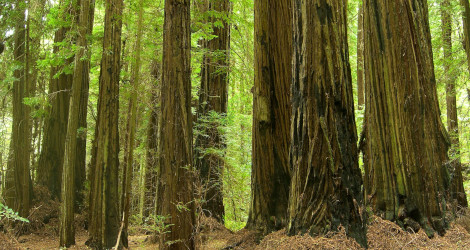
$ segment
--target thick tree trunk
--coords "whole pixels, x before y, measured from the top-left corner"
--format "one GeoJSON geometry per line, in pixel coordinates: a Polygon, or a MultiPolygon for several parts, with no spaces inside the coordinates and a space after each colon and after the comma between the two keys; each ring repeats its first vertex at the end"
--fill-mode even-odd
{"type": "Polygon", "coordinates": [[[256,229],[266,233],[283,227],[287,224],[286,219],[289,195],[290,175],[288,156],[290,141],[290,127],[289,123],[291,114],[290,99],[290,89],[292,78],[292,1],[279,1],[255,0],[255,81],[253,91],[253,104],[252,175],[252,197],[247,227],[252,229],[256,229]]]}
{"type": "Polygon", "coordinates": [[[326,0],[307,1],[303,0],[294,0],[294,52],[292,98],[293,107],[292,122],[292,135],[290,161],[293,171],[289,198],[288,229],[289,234],[308,232],[312,234],[321,234],[331,230],[336,230],[340,224],[345,227],[348,235],[356,239],[361,245],[366,246],[366,220],[362,212],[361,175],[358,163],[358,150],[356,144],[357,139],[354,112],[354,105],[347,39],[346,1],[326,0]]]}
{"type": "Polygon", "coordinates": [[[203,48],[207,50],[204,56],[201,71],[201,87],[199,91],[198,122],[197,126],[200,134],[196,138],[196,148],[195,163],[196,167],[199,172],[199,177],[203,186],[203,198],[205,202],[202,207],[205,213],[212,216],[222,223],[225,215],[223,200],[223,178],[224,160],[221,152],[225,147],[224,136],[220,133],[219,128],[220,124],[212,118],[214,112],[223,117],[227,113],[228,93],[228,74],[229,60],[230,38],[230,25],[227,21],[231,10],[231,4],[229,0],[214,0],[209,2],[208,11],[215,11],[223,16],[218,18],[213,17],[208,21],[212,23],[217,21],[222,22],[222,27],[215,26],[213,35],[218,36],[208,41],[203,41],[203,48]]]}
{"type": "Polygon", "coordinates": [[[92,247],[103,248],[107,249],[115,246],[120,227],[120,215],[118,199],[119,141],[118,125],[119,103],[119,85],[121,46],[121,37],[123,0],[106,0],[105,4],[106,8],[105,15],[105,30],[103,44],[103,53],[101,62],[100,79],[100,87],[98,105],[98,120],[96,125],[96,129],[92,161],[91,166],[90,220],[88,245],[92,247]]]}
{"type": "Polygon", "coordinates": [[[65,143],[63,172],[62,179],[60,226],[60,247],[69,247],[75,244],[75,238],[74,217],[76,197],[79,195],[77,188],[81,188],[83,185],[77,185],[76,181],[83,181],[81,177],[85,175],[84,170],[80,168],[85,164],[79,159],[82,150],[78,144],[79,139],[83,136],[80,127],[82,118],[84,95],[88,96],[90,56],[89,44],[87,40],[87,35],[90,35],[93,21],[94,0],[81,0],[80,5],[77,42],[78,50],[75,57],[74,79],[73,77],[67,132],[65,143]]]}
{"type": "Polygon", "coordinates": [[[358,20],[357,47],[357,89],[358,105],[358,109],[362,109],[365,103],[364,88],[364,42],[363,19],[364,21],[363,16],[364,12],[362,3],[360,3],[360,6],[358,16],[358,20]]]}
{"type": "MultiPolygon", "coordinates": [[[[53,198],[60,198],[61,185],[63,161],[65,145],[65,139],[67,131],[68,116],[70,99],[70,91],[74,75],[63,71],[65,66],[72,63],[75,58],[72,57],[67,59],[60,65],[55,65],[51,67],[49,87],[49,96],[50,108],[48,117],[45,119],[43,144],[38,163],[38,183],[48,188],[53,198]]],[[[65,40],[71,28],[69,26],[60,28],[55,33],[53,53],[58,54],[62,48],[58,45],[65,40]]],[[[75,16],[74,20],[77,20],[77,11],[75,6],[64,0],[59,3],[66,6],[66,13],[62,15],[71,15],[75,16]]]]}
{"type": "MultiPolygon", "coordinates": [[[[12,135],[11,135],[9,159],[7,168],[8,170],[6,184],[3,197],[6,201],[6,205],[14,209],[21,216],[26,218],[29,214],[29,211],[31,206],[32,192],[30,172],[31,125],[30,116],[30,107],[23,103],[25,97],[29,97],[30,87],[26,77],[28,70],[26,66],[27,59],[25,52],[25,38],[26,34],[25,23],[25,8],[18,8],[16,13],[17,17],[14,38],[14,50],[13,54],[15,61],[19,66],[14,72],[14,76],[17,80],[13,84],[13,108],[12,135]]],[[[24,1],[18,0],[17,5],[24,6],[24,1]]]]}
{"type": "Polygon", "coordinates": [[[452,66],[453,57],[452,52],[452,19],[449,0],[443,0],[441,4],[442,40],[443,40],[444,56],[444,77],[446,85],[446,95],[447,117],[447,127],[450,134],[452,146],[450,152],[450,161],[449,165],[451,174],[451,197],[457,201],[458,206],[467,207],[467,201],[463,183],[460,155],[459,130],[458,125],[457,102],[455,86],[456,77],[456,73],[452,66]]]}
{"type": "Polygon", "coordinates": [[[365,0],[364,5],[366,96],[365,127],[363,144],[365,177],[365,195],[375,213],[389,220],[396,221],[400,224],[418,230],[417,221],[429,235],[434,234],[430,226],[442,234],[447,224],[444,218],[446,191],[449,186],[449,175],[444,165],[448,160],[447,153],[449,138],[441,121],[434,73],[427,5],[427,0],[397,1],[381,1],[365,0]]]}
{"type": "Polygon", "coordinates": [[[160,162],[159,182],[157,194],[157,214],[165,218],[164,222],[170,232],[160,235],[160,246],[165,249],[194,249],[195,245],[193,232],[195,223],[195,212],[193,187],[192,146],[193,137],[192,132],[190,62],[190,0],[165,0],[165,14],[163,44],[163,59],[161,99],[161,107],[160,148],[159,152],[161,157],[160,162]]]}

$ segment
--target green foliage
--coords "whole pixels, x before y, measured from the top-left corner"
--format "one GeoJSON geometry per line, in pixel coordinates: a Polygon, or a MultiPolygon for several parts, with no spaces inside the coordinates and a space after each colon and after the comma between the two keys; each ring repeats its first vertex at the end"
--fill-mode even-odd
{"type": "Polygon", "coordinates": [[[18,213],[13,211],[13,210],[0,202],[0,222],[7,221],[17,221],[29,223],[29,220],[18,215],[18,213]]]}

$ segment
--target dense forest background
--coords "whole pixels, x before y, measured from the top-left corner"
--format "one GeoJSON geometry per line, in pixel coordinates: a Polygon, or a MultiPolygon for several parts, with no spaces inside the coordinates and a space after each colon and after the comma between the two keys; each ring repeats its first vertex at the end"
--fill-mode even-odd
{"type": "MultiPolygon", "coordinates": [[[[38,205],[45,195],[56,208],[55,217],[73,214],[84,214],[103,210],[101,214],[87,215],[87,226],[91,233],[108,227],[107,216],[116,217],[118,227],[105,232],[126,239],[129,227],[137,226],[155,234],[167,231],[161,212],[171,208],[157,208],[165,186],[160,186],[158,178],[171,176],[172,172],[165,172],[159,153],[166,145],[179,153],[175,159],[187,158],[188,167],[177,174],[192,179],[209,166],[218,165],[223,166],[217,174],[208,173],[190,183],[195,198],[177,207],[182,211],[214,217],[233,232],[247,227],[260,229],[257,215],[250,213],[253,200],[252,161],[267,161],[269,154],[253,159],[256,126],[263,126],[252,121],[263,116],[263,100],[256,97],[258,91],[280,91],[276,90],[260,90],[255,85],[255,64],[265,59],[256,55],[255,13],[262,13],[270,8],[260,3],[256,12],[254,0],[204,0],[176,1],[190,9],[190,18],[178,16],[179,9],[165,10],[165,0],[58,0],[1,0],[0,8],[0,165],[1,221],[32,220],[32,211],[44,209],[38,205]],[[189,78],[180,81],[190,84],[189,100],[174,98],[179,89],[170,92],[171,86],[186,87],[167,79],[179,79],[176,72],[185,71],[184,64],[190,68],[189,78]],[[194,122],[190,131],[165,129],[166,120],[187,117],[194,122]],[[214,103],[210,101],[210,83],[226,81],[227,89],[215,94],[228,98],[214,103]],[[166,133],[184,134],[185,138],[191,138],[192,152],[187,152],[177,138],[162,140],[166,133]],[[191,54],[182,66],[165,60],[165,55],[171,53],[176,58],[187,53],[191,54]],[[28,190],[9,201],[9,190],[20,182],[28,190]],[[110,186],[116,186],[117,190],[97,194],[90,190],[100,189],[102,179],[110,186]],[[12,181],[8,174],[14,170],[8,163],[14,159],[16,169],[23,165],[22,173],[12,181]],[[169,12],[175,25],[182,23],[186,26],[168,28],[171,32],[165,31],[165,16],[169,12]],[[168,41],[184,49],[177,53],[164,45],[165,35],[168,41]],[[110,71],[120,73],[107,79],[101,70],[108,62],[110,71]],[[109,117],[101,118],[100,102],[107,103],[109,117]],[[180,113],[178,101],[191,109],[191,114],[180,113]],[[101,160],[108,168],[104,174],[95,171],[101,160]],[[17,131],[13,129],[17,114],[23,117],[17,131]],[[108,210],[108,202],[119,204],[116,211],[108,210]],[[207,194],[223,203],[207,201],[207,194]],[[18,206],[18,199],[30,204],[18,206]],[[108,175],[116,175],[115,179],[106,179],[108,175]],[[112,82],[119,82],[116,90],[112,82]],[[70,201],[63,197],[75,197],[70,201]]],[[[470,57],[465,47],[469,46],[466,22],[468,1],[429,0],[416,2],[427,5],[433,59],[422,63],[434,68],[436,88],[441,120],[450,136],[452,144],[448,152],[448,164],[460,161],[466,200],[470,194],[470,57]]],[[[348,49],[353,103],[357,145],[364,152],[359,140],[370,135],[363,131],[366,114],[366,87],[369,72],[364,52],[365,14],[362,0],[350,0],[342,7],[348,18],[344,20],[347,32],[345,43],[348,49]]],[[[116,239],[92,233],[90,239],[98,242],[96,247],[114,246],[116,239]]],[[[69,232],[62,223],[70,218],[61,217],[60,245],[70,245],[69,232]]],[[[279,222],[275,215],[263,234],[288,226],[285,221],[279,222]]],[[[359,153],[357,162],[363,176],[368,174],[363,158],[363,153],[359,153]]],[[[269,39],[292,40],[292,34],[279,32],[269,39]]],[[[459,208],[465,207],[467,202],[458,197],[459,208]]],[[[185,215],[187,220],[200,221],[193,215],[185,215]]],[[[273,134],[272,141],[284,139],[273,134]]],[[[266,146],[274,142],[261,139],[266,146]]],[[[432,229],[439,231],[439,226],[432,224],[432,229]]],[[[361,243],[361,236],[351,235],[361,243]]],[[[336,68],[348,67],[347,63],[336,68]]]]}

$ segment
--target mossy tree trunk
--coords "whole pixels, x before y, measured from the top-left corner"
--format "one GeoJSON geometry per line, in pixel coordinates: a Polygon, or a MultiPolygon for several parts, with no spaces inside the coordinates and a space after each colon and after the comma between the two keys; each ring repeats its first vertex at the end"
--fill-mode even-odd
{"type": "Polygon", "coordinates": [[[12,133],[10,143],[10,149],[7,170],[7,178],[3,196],[7,205],[17,211],[20,216],[27,218],[31,207],[32,192],[30,170],[31,127],[30,112],[30,107],[24,104],[24,98],[29,97],[30,91],[29,81],[26,78],[29,71],[26,64],[28,59],[25,52],[25,39],[26,35],[25,22],[25,14],[26,2],[19,0],[15,3],[18,7],[15,12],[16,18],[16,24],[14,36],[14,50],[13,54],[15,63],[18,67],[13,73],[16,80],[13,82],[12,97],[13,101],[12,124],[12,133]]]}
{"type": "Polygon", "coordinates": [[[228,102],[228,90],[230,35],[230,24],[227,22],[231,11],[231,2],[228,0],[213,0],[208,2],[208,9],[206,10],[219,13],[220,17],[210,17],[208,21],[212,23],[221,22],[222,26],[214,25],[213,34],[216,37],[208,41],[203,40],[203,49],[206,49],[203,59],[201,74],[201,87],[199,91],[199,104],[197,114],[199,135],[196,137],[195,148],[195,166],[199,172],[199,177],[203,186],[203,192],[202,194],[204,201],[202,208],[205,213],[212,216],[222,223],[224,219],[223,188],[223,181],[224,157],[223,152],[225,147],[224,136],[220,131],[220,123],[214,119],[213,113],[217,114],[216,119],[219,119],[226,115],[228,102]]]}
{"type": "Polygon", "coordinates": [[[195,222],[194,190],[193,183],[194,176],[192,164],[192,139],[191,89],[190,48],[190,0],[165,0],[163,47],[162,87],[161,92],[161,105],[160,150],[160,163],[159,182],[157,194],[157,214],[165,217],[164,222],[170,232],[160,235],[160,246],[164,249],[195,249],[195,243],[193,234],[195,222]]]}
{"type": "Polygon", "coordinates": [[[457,201],[457,205],[461,207],[467,207],[467,200],[463,184],[462,169],[460,153],[459,131],[458,124],[457,101],[455,81],[457,77],[457,73],[452,65],[453,60],[452,43],[452,25],[451,6],[449,0],[444,0],[440,3],[441,11],[441,19],[442,37],[444,53],[444,79],[446,86],[446,96],[447,118],[447,128],[450,134],[452,146],[449,153],[450,161],[449,165],[451,174],[451,197],[457,201]]]}
{"type": "Polygon", "coordinates": [[[363,146],[365,177],[365,196],[376,214],[388,220],[396,221],[400,224],[417,230],[421,224],[429,235],[433,234],[432,227],[440,233],[444,232],[446,225],[444,216],[449,177],[445,165],[448,160],[447,154],[449,139],[441,120],[436,88],[428,16],[427,0],[397,1],[385,1],[365,0],[364,5],[366,96],[365,126],[363,146]]]}
{"type": "Polygon", "coordinates": [[[65,146],[63,170],[62,180],[60,226],[60,247],[69,247],[75,244],[75,237],[74,218],[76,198],[79,195],[77,187],[82,187],[82,184],[77,184],[76,181],[82,181],[85,174],[84,163],[84,158],[80,159],[82,150],[78,142],[83,136],[81,127],[83,107],[84,106],[86,114],[86,105],[83,104],[84,99],[84,95],[88,96],[90,59],[89,43],[86,37],[92,33],[92,28],[94,8],[94,0],[80,0],[80,6],[77,42],[78,50],[75,56],[75,61],[74,76],[72,84],[72,88],[65,146]]]}
{"type": "Polygon", "coordinates": [[[289,194],[290,174],[288,159],[290,140],[290,127],[289,123],[291,114],[290,99],[290,89],[292,78],[292,1],[279,1],[255,0],[255,81],[253,91],[252,177],[251,189],[252,197],[247,228],[259,230],[266,234],[274,230],[282,228],[287,224],[286,220],[289,194]]]}
{"type": "Polygon", "coordinates": [[[293,106],[290,163],[293,169],[289,199],[288,222],[288,233],[294,235],[299,233],[322,234],[336,229],[341,225],[345,227],[348,235],[356,239],[361,245],[366,246],[366,220],[362,211],[361,174],[358,163],[357,138],[354,111],[354,103],[347,40],[347,1],[327,0],[294,0],[294,47],[292,101],[293,106]]]}
{"type": "MultiPolygon", "coordinates": [[[[64,60],[60,59],[58,64],[53,65],[51,68],[49,86],[49,98],[50,108],[44,124],[44,135],[42,145],[42,150],[39,157],[38,168],[38,183],[48,188],[53,198],[60,198],[61,185],[63,161],[65,145],[65,139],[67,132],[67,128],[70,97],[70,91],[72,86],[73,74],[65,69],[69,64],[73,63],[74,55],[70,55],[66,52],[67,46],[61,44],[64,42],[71,42],[69,37],[71,28],[77,23],[71,23],[70,25],[61,27],[55,32],[53,53],[57,56],[64,56],[68,58],[64,60]]],[[[61,0],[59,4],[62,11],[60,18],[64,20],[70,19],[74,21],[78,19],[78,12],[76,6],[69,1],[65,0],[61,0]]]]}
{"type": "Polygon", "coordinates": [[[119,112],[119,77],[121,68],[120,64],[121,48],[121,37],[123,0],[105,0],[105,30],[103,42],[103,53],[101,62],[100,79],[100,87],[98,103],[98,120],[97,120],[90,174],[91,187],[90,194],[90,212],[89,239],[87,244],[92,247],[108,249],[115,246],[120,227],[120,218],[118,188],[119,150],[118,116],[119,112]]]}

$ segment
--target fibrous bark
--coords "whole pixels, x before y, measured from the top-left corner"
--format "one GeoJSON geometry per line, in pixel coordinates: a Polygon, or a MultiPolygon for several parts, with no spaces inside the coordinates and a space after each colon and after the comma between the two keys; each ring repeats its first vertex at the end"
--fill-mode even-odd
{"type": "Polygon", "coordinates": [[[292,122],[292,135],[290,161],[293,171],[289,199],[288,222],[288,234],[303,233],[320,234],[337,229],[340,224],[345,227],[347,234],[356,239],[362,246],[367,246],[365,220],[362,210],[361,175],[358,164],[357,138],[354,111],[354,105],[347,39],[346,1],[328,0],[294,0],[294,47],[292,101],[293,105],[292,122]]]}
{"type": "Polygon", "coordinates": [[[165,0],[165,10],[163,44],[163,61],[162,74],[161,105],[160,150],[160,163],[159,182],[157,194],[157,214],[165,218],[164,222],[170,232],[160,235],[160,247],[167,249],[195,249],[193,232],[195,220],[195,212],[193,187],[192,146],[193,137],[192,132],[190,63],[190,0],[165,0]]]}
{"type": "MultiPolygon", "coordinates": [[[[48,188],[53,198],[60,198],[61,185],[63,161],[65,145],[65,139],[67,131],[68,116],[70,99],[70,91],[73,79],[73,74],[64,71],[64,68],[73,62],[73,56],[63,61],[61,65],[55,65],[51,67],[49,87],[49,96],[50,108],[49,113],[45,120],[43,141],[41,153],[39,157],[38,168],[38,183],[48,188]]],[[[59,54],[60,50],[64,50],[60,44],[66,40],[72,24],[61,27],[55,32],[53,54],[59,54]]],[[[64,11],[61,18],[65,20],[67,15],[74,16],[73,20],[77,20],[77,8],[69,1],[62,0],[59,4],[64,11]]]]}
{"type": "Polygon", "coordinates": [[[290,127],[289,123],[291,114],[290,97],[290,89],[292,78],[292,1],[279,1],[255,0],[255,81],[253,91],[253,102],[252,179],[251,187],[252,197],[247,227],[268,233],[273,230],[281,228],[287,224],[286,219],[289,194],[290,174],[288,159],[290,140],[290,127]]]}
{"type": "Polygon", "coordinates": [[[87,35],[91,34],[94,6],[94,0],[81,0],[80,7],[80,11],[78,28],[77,45],[79,48],[75,56],[75,61],[74,76],[72,86],[67,132],[65,143],[63,171],[62,180],[60,226],[60,247],[69,247],[75,244],[75,237],[74,218],[76,197],[78,196],[77,187],[81,187],[82,184],[77,184],[76,181],[83,181],[84,171],[81,167],[84,167],[84,158],[80,159],[82,150],[78,144],[78,140],[83,136],[80,133],[80,127],[83,117],[82,118],[84,95],[88,96],[90,56],[89,44],[87,40],[87,35]]]}
{"type": "Polygon", "coordinates": [[[433,234],[432,227],[440,233],[444,232],[446,225],[444,216],[449,177],[444,164],[448,161],[447,150],[449,145],[448,136],[440,119],[440,115],[433,64],[427,4],[427,0],[397,1],[387,1],[365,0],[364,7],[366,104],[364,138],[363,144],[365,179],[365,195],[374,212],[386,219],[394,221],[417,230],[417,222],[424,228],[429,236],[433,234]]]}
{"type": "Polygon", "coordinates": [[[214,25],[214,29],[213,33],[216,37],[208,41],[203,40],[203,49],[206,49],[203,59],[201,74],[201,87],[199,91],[199,104],[197,114],[199,134],[196,138],[195,147],[195,166],[199,172],[199,177],[203,186],[203,198],[205,202],[202,207],[205,213],[212,216],[221,222],[224,220],[223,187],[223,178],[224,161],[223,156],[220,151],[225,149],[224,135],[220,133],[219,127],[219,123],[210,118],[213,112],[217,113],[219,118],[227,113],[228,93],[228,74],[230,39],[230,25],[228,22],[228,16],[231,10],[231,4],[229,0],[213,0],[208,3],[208,11],[215,11],[221,14],[222,18],[211,17],[208,21],[214,23],[218,21],[222,23],[221,27],[214,25]]]}
{"type": "Polygon", "coordinates": [[[15,62],[19,67],[13,73],[16,80],[13,83],[13,92],[12,133],[10,141],[10,149],[7,170],[5,187],[3,197],[6,201],[6,205],[18,212],[19,215],[27,219],[31,205],[32,193],[30,170],[31,126],[30,115],[30,107],[24,104],[24,98],[29,97],[30,89],[29,83],[26,79],[26,75],[29,71],[26,65],[27,58],[25,52],[25,38],[26,34],[25,25],[25,4],[23,0],[18,0],[15,5],[20,6],[14,14],[17,15],[14,37],[14,50],[13,54],[15,62]]]}
{"type": "Polygon", "coordinates": [[[118,125],[119,103],[119,83],[121,47],[121,37],[123,0],[106,0],[105,23],[103,45],[103,53],[101,62],[100,79],[100,86],[98,104],[98,120],[97,120],[90,174],[91,187],[90,194],[90,212],[89,239],[87,243],[90,247],[108,249],[115,246],[120,227],[120,215],[118,199],[119,141],[118,125]]]}

